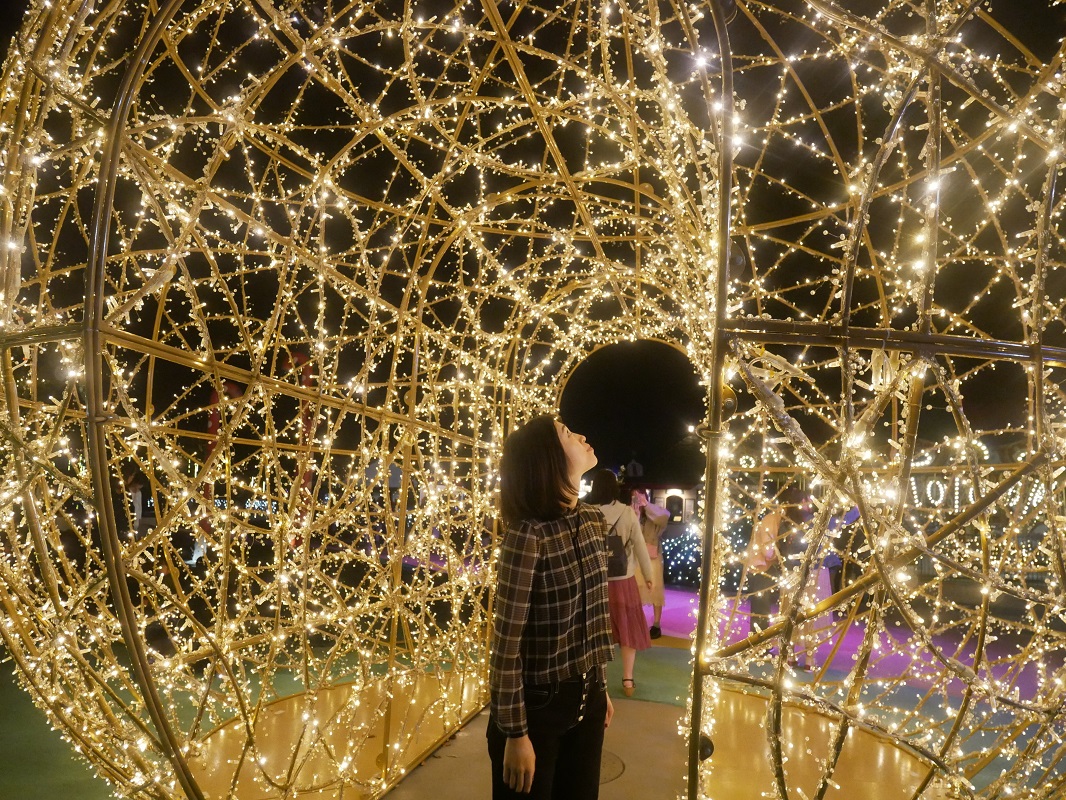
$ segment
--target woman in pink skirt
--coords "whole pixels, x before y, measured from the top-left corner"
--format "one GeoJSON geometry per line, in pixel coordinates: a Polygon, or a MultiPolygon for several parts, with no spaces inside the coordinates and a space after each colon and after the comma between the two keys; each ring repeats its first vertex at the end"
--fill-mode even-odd
{"type": "MultiPolygon", "coordinates": [[[[639,562],[644,575],[651,575],[651,565],[639,522],[629,505],[619,501],[620,489],[615,473],[607,469],[595,471],[591,490],[583,500],[600,508],[610,529],[621,537],[626,553],[625,574],[613,577],[608,574],[608,592],[613,640],[620,645],[623,671],[623,691],[626,696],[632,696],[635,690],[634,671],[636,651],[650,648],[650,640],[635,573],[635,565],[639,562]]],[[[650,579],[646,588],[651,589],[650,579]]]]}

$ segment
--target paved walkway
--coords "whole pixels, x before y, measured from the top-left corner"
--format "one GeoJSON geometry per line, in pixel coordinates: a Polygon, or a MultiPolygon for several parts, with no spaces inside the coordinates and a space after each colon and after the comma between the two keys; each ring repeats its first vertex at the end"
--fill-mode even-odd
{"type": "MultiPolygon", "coordinates": [[[[677,706],[612,697],[616,711],[614,721],[606,733],[601,778],[600,800],[674,800],[685,790],[686,780],[685,738],[679,733],[679,723],[685,710],[677,706]]],[[[466,800],[491,797],[490,767],[485,742],[485,732],[488,716],[487,711],[477,716],[450,741],[440,748],[387,795],[388,800],[466,800]]]]}

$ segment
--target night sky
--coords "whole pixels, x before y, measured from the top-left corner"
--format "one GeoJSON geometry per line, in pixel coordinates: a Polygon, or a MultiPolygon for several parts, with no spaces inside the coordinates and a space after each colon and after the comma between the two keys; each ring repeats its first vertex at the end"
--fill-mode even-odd
{"type": "Polygon", "coordinates": [[[585,435],[596,451],[601,466],[616,469],[634,457],[644,468],[644,479],[650,482],[697,482],[702,478],[703,464],[697,437],[688,430],[702,421],[705,415],[704,390],[686,356],[675,348],[657,342],[639,341],[610,345],[589,356],[577,369],[565,387],[560,404],[561,418],[572,430],[585,435]]]}
{"type": "Polygon", "coordinates": [[[28,5],[28,0],[5,0],[0,10],[0,41],[3,45],[4,52],[6,52],[8,42],[20,23],[25,10],[28,5]]]}

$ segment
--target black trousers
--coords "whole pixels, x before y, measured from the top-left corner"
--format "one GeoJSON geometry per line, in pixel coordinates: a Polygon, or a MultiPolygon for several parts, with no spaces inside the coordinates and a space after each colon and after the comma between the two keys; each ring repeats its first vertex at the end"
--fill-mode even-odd
{"type": "Polygon", "coordinates": [[[550,685],[525,685],[527,724],[536,759],[531,794],[524,794],[513,791],[503,781],[503,758],[507,739],[491,717],[488,723],[487,738],[492,770],[493,800],[594,800],[598,799],[601,758],[607,705],[605,688],[601,683],[573,680],[550,685]]]}

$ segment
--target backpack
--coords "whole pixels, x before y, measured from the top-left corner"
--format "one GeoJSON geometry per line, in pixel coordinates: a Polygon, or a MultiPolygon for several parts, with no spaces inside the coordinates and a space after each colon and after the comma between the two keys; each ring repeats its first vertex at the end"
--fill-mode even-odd
{"type": "Polygon", "coordinates": [[[608,532],[606,538],[607,566],[607,578],[620,578],[625,577],[628,571],[628,557],[625,544],[621,535],[615,529],[619,520],[617,519],[608,532]]]}

